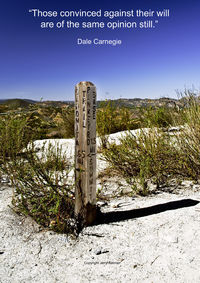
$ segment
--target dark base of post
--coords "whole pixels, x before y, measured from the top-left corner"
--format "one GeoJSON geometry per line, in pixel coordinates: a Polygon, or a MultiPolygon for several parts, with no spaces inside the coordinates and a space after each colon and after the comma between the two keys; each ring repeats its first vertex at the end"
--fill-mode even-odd
{"type": "Polygon", "coordinates": [[[88,226],[94,224],[94,223],[96,219],[97,210],[96,209],[96,205],[93,205],[89,203],[86,205],[85,212],[85,218],[86,224],[85,222],[86,226],[88,226]]]}
{"type": "Polygon", "coordinates": [[[93,225],[95,223],[97,215],[97,209],[96,205],[93,205],[89,203],[87,203],[87,205],[81,208],[78,213],[76,213],[77,218],[80,223],[82,227],[93,225]]]}
{"type": "Polygon", "coordinates": [[[84,224],[85,226],[89,226],[93,224],[94,224],[94,223],[96,219],[97,212],[96,205],[92,205],[91,203],[86,203],[88,204],[84,207],[83,212],[84,216],[83,214],[84,224]]]}

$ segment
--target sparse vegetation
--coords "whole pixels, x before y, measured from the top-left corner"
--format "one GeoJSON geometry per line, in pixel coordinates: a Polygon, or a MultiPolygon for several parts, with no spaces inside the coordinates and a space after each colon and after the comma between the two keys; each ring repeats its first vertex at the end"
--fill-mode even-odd
{"type": "Polygon", "coordinates": [[[152,108],[154,107],[149,107],[147,108],[142,110],[141,121],[142,119],[142,126],[145,127],[158,127],[158,128],[162,127],[166,128],[174,125],[174,119],[175,111],[174,109],[172,110],[166,107],[152,108]]]}
{"type": "Polygon", "coordinates": [[[184,96],[184,100],[187,101],[186,106],[182,111],[181,115],[184,122],[184,127],[179,135],[176,136],[177,144],[184,156],[184,162],[185,166],[190,173],[191,177],[197,181],[200,177],[200,110],[199,97],[190,91],[185,91],[184,96]]]}
{"type": "Polygon", "coordinates": [[[74,136],[74,108],[70,108],[72,107],[65,109],[62,110],[61,115],[62,122],[61,123],[61,128],[62,136],[65,138],[73,138],[74,136]]]}
{"type": "Polygon", "coordinates": [[[129,130],[139,128],[140,124],[140,122],[138,119],[134,119],[131,111],[127,108],[122,107],[122,108],[117,107],[110,101],[105,101],[107,102],[101,104],[98,112],[97,113],[97,131],[99,136],[102,136],[114,133],[121,131],[129,130]]]}
{"type": "Polygon", "coordinates": [[[145,112],[148,118],[147,123],[150,129],[142,130],[140,132],[137,136],[130,133],[125,137],[121,139],[120,145],[113,143],[107,143],[103,150],[104,157],[109,163],[113,170],[117,171],[117,174],[122,176],[133,186],[134,190],[138,191],[142,194],[148,194],[148,181],[155,183],[158,186],[165,184],[172,178],[187,178],[195,180],[199,180],[200,175],[200,106],[195,95],[188,92],[188,102],[187,107],[182,110],[179,117],[175,114],[174,120],[172,115],[168,116],[163,110],[155,112],[155,118],[153,115],[152,108],[149,112],[145,112]],[[162,128],[158,128],[158,126],[165,127],[170,125],[176,125],[177,121],[179,121],[179,125],[184,123],[184,127],[182,131],[172,136],[162,128]]]}
{"type": "Polygon", "coordinates": [[[139,119],[135,118],[133,118],[133,114],[130,109],[124,107],[120,108],[115,106],[115,104],[110,101],[105,101],[107,102],[102,103],[99,108],[97,114],[97,131],[98,135],[101,139],[102,147],[105,147],[107,140],[107,135],[121,131],[129,130],[139,128],[141,124],[139,119]]]}
{"type": "Polygon", "coordinates": [[[69,171],[73,169],[73,165],[69,163],[61,148],[54,148],[50,145],[47,149],[43,146],[40,152],[37,153],[34,145],[35,131],[31,132],[30,129],[29,119],[20,117],[7,116],[6,119],[2,117],[0,125],[1,161],[0,168],[1,174],[6,174],[11,180],[14,189],[12,202],[16,211],[31,216],[40,224],[45,227],[49,227],[55,231],[60,232],[72,233],[77,235],[82,226],[80,219],[76,219],[74,212],[74,182],[68,178],[69,171]]]}
{"type": "Polygon", "coordinates": [[[180,159],[180,155],[178,150],[170,144],[170,136],[162,131],[155,128],[148,131],[142,130],[137,136],[129,133],[123,138],[120,139],[120,145],[116,145],[115,143],[107,144],[107,147],[103,151],[104,158],[109,162],[113,170],[126,179],[128,183],[132,186],[134,190],[141,194],[146,195],[148,192],[148,180],[159,186],[171,178],[180,174],[182,175],[183,165],[180,159]]]}
{"type": "Polygon", "coordinates": [[[57,147],[56,149],[50,145],[46,150],[44,145],[39,154],[35,152],[34,144],[28,145],[22,157],[17,157],[8,162],[1,167],[1,170],[10,177],[14,189],[12,202],[16,211],[32,217],[39,224],[58,232],[70,233],[76,236],[81,228],[80,223],[74,216],[74,182],[70,180],[68,174],[73,167],[66,158],[61,149],[57,147]]]}
{"type": "MultiPolygon", "coordinates": [[[[182,99],[184,107],[180,108],[163,106],[159,107],[145,106],[140,109],[136,107],[122,108],[108,101],[100,105],[97,112],[97,131],[103,142],[102,153],[107,162],[108,161],[113,172],[125,179],[135,192],[145,195],[149,193],[148,183],[154,183],[157,187],[162,186],[172,178],[199,180],[200,174],[200,106],[198,98],[193,92],[186,91],[182,99]],[[112,133],[141,128],[138,134],[134,135],[129,131],[126,136],[120,139],[121,144],[108,143],[106,136],[112,133]],[[171,126],[179,126],[183,126],[181,131],[171,134],[167,129],[171,126]]],[[[14,188],[13,197],[13,205],[17,211],[31,216],[40,224],[56,231],[77,234],[83,226],[82,221],[74,217],[74,183],[69,180],[69,172],[73,167],[62,153],[62,149],[49,147],[48,149],[43,148],[37,153],[33,140],[53,137],[62,138],[70,138],[74,136],[74,109],[70,107],[51,105],[43,106],[34,104],[27,107],[26,111],[14,111],[5,105],[1,108],[3,115],[0,116],[0,168],[1,174],[6,174],[10,176],[14,188]]]]}
{"type": "Polygon", "coordinates": [[[20,152],[28,143],[32,138],[32,134],[31,130],[28,125],[26,117],[22,116],[19,116],[9,115],[5,117],[1,117],[0,122],[0,162],[6,162],[7,158],[11,158],[12,159],[16,157],[20,152]]]}

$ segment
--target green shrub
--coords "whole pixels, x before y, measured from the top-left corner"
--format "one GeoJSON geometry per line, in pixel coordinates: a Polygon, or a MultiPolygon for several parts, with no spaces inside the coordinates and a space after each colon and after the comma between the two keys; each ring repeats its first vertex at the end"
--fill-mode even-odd
{"type": "Polygon", "coordinates": [[[73,138],[74,136],[74,121],[75,119],[74,108],[66,108],[68,109],[64,109],[61,113],[61,115],[63,122],[61,125],[61,130],[60,130],[63,137],[64,138],[73,138]]]}
{"type": "Polygon", "coordinates": [[[173,111],[166,107],[152,108],[154,107],[149,107],[141,112],[143,112],[143,113],[141,118],[143,126],[144,127],[163,127],[165,128],[173,125],[173,116],[175,111],[173,109],[173,111]]]}
{"type": "Polygon", "coordinates": [[[48,123],[45,122],[33,113],[27,114],[19,114],[21,115],[11,114],[0,117],[0,161],[3,162],[8,158],[13,158],[20,153],[23,148],[32,140],[40,139],[45,138],[47,133],[48,123]]]}
{"type": "Polygon", "coordinates": [[[100,107],[97,112],[97,131],[98,135],[101,139],[101,146],[102,148],[106,147],[107,139],[107,135],[121,131],[129,130],[138,128],[140,124],[140,123],[139,119],[133,119],[132,116],[132,112],[127,108],[121,108],[117,107],[110,101],[106,101],[100,105],[100,107]]]}
{"type": "Polygon", "coordinates": [[[193,179],[198,180],[200,177],[200,109],[199,98],[196,94],[189,91],[185,91],[183,97],[184,100],[186,101],[184,109],[182,111],[182,118],[184,123],[184,127],[180,134],[176,136],[176,141],[180,149],[184,154],[184,162],[185,166],[190,173],[193,179]]]}
{"type": "Polygon", "coordinates": [[[24,116],[26,119],[26,128],[23,130],[27,130],[26,131],[32,139],[46,139],[48,131],[51,126],[51,124],[50,122],[45,120],[44,117],[43,117],[36,112],[34,112],[24,115],[22,112],[22,117],[24,116]]]}
{"type": "Polygon", "coordinates": [[[31,138],[32,134],[30,130],[27,127],[27,121],[26,117],[10,115],[8,116],[9,115],[0,118],[0,161],[2,162],[6,162],[7,157],[14,158],[22,149],[22,148],[26,146],[31,138]]]}
{"type": "Polygon", "coordinates": [[[100,105],[100,107],[97,112],[97,132],[99,136],[102,136],[114,133],[121,131],[138,128],[138,120],[136,120],[132,119],[132,115],[131,111],[127,108],[121,108],[117,107],[110,101],[106,101],[100,105]]]}
{"type": "Polygon", "coordinates": [[[126,179],[128,183],[132,185],[133,189],[144,195],[148,193],[148,181],[155,183],[158,187],[167,183],[171,178],[191,178],[193,175],[190,168],[186,166],[184,153],[172,140],[169,134],[160,130],[153,128],[148,131],[146,130],[141,130],[137,136],[129,133],[124,137],[120,139],[120,145],[116,145],[115,143],[107,144],[107,147],[103,149],[103,155],[105,159],[116,173],[126,179]]]}
{"type": "Polygon", "coordinates": [[[146,120],[145,125],[150,127],[150,129],[142,129],[137,136],[129,133],[124,137],[120,139],[120,145],[113,143],[107,143],[102,152],[105,159],[109,163],[111,168],[120,176],[124,177],[128,183],[132,184],[133,188],[140,191],[143,195],[148,193],[148,181],[154,182],[158,186],[166,184],[171,178],[199,180],[200,176],[200,109],[199,98],[194,93],[188,92],[184,92],[186,102],[185,107],[180,111],[175,110],[168,113],[166,109],[162,108],[156,110],[151,108],[143,114],[146,120]],[[184,125],[180,131],[171,134],[162,128],[170,125],[184,125]],[[156,126],[161,128],[154,128],[156,126]]]}
{"type": "Polygon", "coordinates": [[[24,152],[23,157],[18,157],[7,163],[2,166],[1,170],[8,175],[11,179],[12,184],[14,188],[13,198],[12,202],[16,211],[30,216],[39,224],[58,232],[71,233],[77,235],[81,227],[74,215],[74,182],[70,182],[68,174],[73,168],[62,152],[62,149],[57,146],[56,148],[50,145],[46,150],[44,144],[40,153],[35,153],[35,148],[33,143],[29,145],[24,152]]]}
{"type": "Polygon", "coordinates": [[[16,211],[31,216],[39,224],[59,232],[72,233],[76,235],[83,228],[83,223],[81,219],[77,219],[74,214],[74,181],[70,180],[68,175],[69,171],[73,170],[73,166],[66,158],[66,154],[62,154],[62,148],[49,146],[46,150],[44,144],[40,152],[36,153],[36,149],[33,142],[34,134],[30,129],[30,121],[25,117],[8,117],[0,120],[0,142],[1,146],[0,151],[1,154],[0,175],[6,175],[10,178],[14,189],[12,202],[16,211]]]}

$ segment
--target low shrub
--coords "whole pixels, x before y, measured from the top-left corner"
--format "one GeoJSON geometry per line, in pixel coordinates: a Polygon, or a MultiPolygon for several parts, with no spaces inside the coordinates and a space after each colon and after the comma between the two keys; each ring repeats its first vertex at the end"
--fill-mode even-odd
{"type": "Polygon", "coordinates": [[[110,101],[106,101],[101,104],[100,107],[97,112],[97,133],[101,140],[101,146],[102,148],[106,147],[107,139],[107,135],[121,131],[136,129],[140,126],[140,122],[139,119],[132,118],[132,112],[127,108],[122,107],[122,108],[117,107],[110,101]]]}
{"type": "Polygon", "coordinates": [[[147,108],[142,110],[141,120],[143,128],[144,127],[158,127],[158,128],[162,127],[166,128],[172,126],[174,123],[174,116],[176,111],[174,110],[170,110],[169,107],[161,107],[157,108],[149,107],[147,108]]]}
{"type": "Polygon", "coordinates": [[[74,136],[74,120],[75,120],[74,108],[70,108],[72,107],[62,110],[61,114],[62,122],[59,126],[60,127],[60,131],[63,138],[73,138],[74,136]]]}
{"type": "Polygon", "coordinates": [[[27,121],[26,117],[22,116],[7,115],[5,116],[0,118],[0,161],[5,163],[7,158],[15,158],[18,153],[22,150],[22,148],[26,146],[31,138],[32,133],[29,130],[27,126],[27,121]]]}
{"type": "Polygon", "coordinates": [[[28,143],[32,140],[41,139],[45,138],[47,133],[48,123],[46,123],[36,115],[33,113],[25,114],[10,114],[0,117],[0,161],[5,162],[7,158],[15,158],[28,143]]]}
{"type": "Polygon", "coordinates": [[[200,109],[199,98],[196,94],[189,91],[185,91],[183,97],[186,103],[184,108],[182,111],[182,115],[185,125],[182,131],[176,138],[178,146],[184,154],[184,162],[185,166],[190,173],[193,179],[198,180],[200,177],[200,109]]]}
{"type": "Polygon", "coordinates": [[[33,143],[27,147],[22,157],[18,157],[8,162],[1,167],[1,170],[5,173],[10,176],[11,181],[14,188],[12,202],[16,211],[32,217],[40,225],[50,228],[55,231],[60,232],[77,234],[81,227],[74,215],[74,183],[69,181],[69,172],[74,169],[62,152],[62,149],[57,147],[56,149],[50,145],[46,150],[44,144],[40,153],[36,153],[34,145],[33,143]]]}
{"type": "Polygon", "coordinates": [[[1,155],[0,174],[9,176],[13,187],[13,197],[12,201],[14,208],[17,212],[31,216],[39,224],[59,232],[72,233],[76,236],[83,226],[81,220],[76,218],[74,214],[74,181],[69,179],[69,172],[73,170],[73,166],[66,157],[66,154],[62,153],[62,148],[54,147],[50,145],[46,148],[44,143],[39,153],[37,152],[34,143],[34,136],[29,130],[29,120],[23,117],[8,117],[4,120],[2,119],[0,123],[0,140],[1,146],[0,151],[1,155]]]}
{"type": "Polygon", "coordinates": [[[120,145],[113,143],[107,143],[102,152],[105,159],[109,163],[111,168],[116,171],[119,176],[123,176],[137,191],[139,187],[140,194],[148,194],[148,181],[156,183],[158,187],[166,184],[171,178],[184,179],[191,179],[197,181],[200,177],[200,110],[199,97],[189,91],[184,93],[184,98],[187,103],[183,109],[169,113],[166,112],[166,109],[155,110],[151,109],[145,113],[146,123],[150,128],[148,129],[141,129],[138,135],[134,135],[130,132],[124,137],[120,139],[120,145]],[[182,124],[181,130],[172,135],[163,128],[172,125],[180,126],[182,124]],[[178,115],[170,115],[175,112],[178,115]],[[152,126],[157,126],[156,128],[152,126]]]}
{"type": "Polygon", "coordinates": [[[132,116],[132,112],[127,108],[122,107],[122,108],[117,107],[110,101],[106,101],[101,104],[100,107],[97,112],[97,132],[99,136],[102,136],[114,133],[121,131],[134,129],[138,128],[139,124],[139,120],[133,119],[132,116]]]}
{"type": "Polygon", "coordinates": [[[152,129],[148,131],[142,130],[137,136],[129,133],[124,137],[120,139],[120,145],[116,145],[115,143],[108,144],[107,147],[103,151],[103,155],[105,159],[119,175],[123,176],[127,181],[136,191],[140,186],[139,192],[144,195],[148,193],[147,181],[150,180],[159,186],[171,177],[180,172],[182,168],[181,164],[178,162],[179,158],[179,154],[177,150],[172,149],[169,141],[169,137],[164,132],[152,129]],[[136,185],[139,183],[139,187],[136,185]]]}

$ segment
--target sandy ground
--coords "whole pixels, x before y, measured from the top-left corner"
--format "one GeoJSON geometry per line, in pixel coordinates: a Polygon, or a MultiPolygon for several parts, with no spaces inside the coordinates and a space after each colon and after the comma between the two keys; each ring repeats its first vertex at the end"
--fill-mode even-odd
{"type": "Polygon", "coordinates": [[[200,282],[200,193],[194,187],[179,191],[179,193],[162,193],[149,197],[138,197],[134,198],[126,197],[112,201],[107,205],[101,208],[105,214],[104,223],[94,226],[85,228],[78,239],[74,240],[65,235],[43,230],[29,218],[16,215],[9,206],[11,201],[11,188],[6,185],[1,185],[0,222],[0,282],[110,282],[200,282]]]}
{"type": "Polygon", "coordinates": [[[174,186],[147,197],[123,197],[107,202],[99,202],[103,216],[100,224],[84,229],[78,239],[74,240],[69,236],[42,229],[32,219],[15,214],[11,207],[12,189],[4,179],[0,186],[0,282],[4,283],[11,282],[47,282],[51,283],[56,282],[146,282],[150,283],[165,282],[200,282],[200,185],[185,181],[179,187],[174,186]]]}

